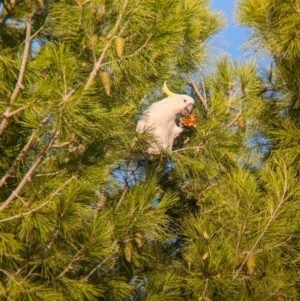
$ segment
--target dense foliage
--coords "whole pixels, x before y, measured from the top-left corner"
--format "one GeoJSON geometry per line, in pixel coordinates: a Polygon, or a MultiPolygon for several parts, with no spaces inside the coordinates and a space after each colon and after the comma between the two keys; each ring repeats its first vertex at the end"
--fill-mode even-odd
{"type": "Polygon", "coordinates": [[[297,210],[300,204],[299,167],[299,91],[300,73],[299,8],[297,0],[237,0],[236,21],[252,30],[251,47],[265,52],[273,63],[259,67],[253,58],[234,63],[228,56],[211,56],[208,40],[224,26],[221,14],[211,11],[208,0],[150,0],[22,1],[6,0],[0,2],[0,113],[0,300],[139,300],[150,301],[171,300],[298,300],[300,296],[298,279],[299,271],[299,214],[297,210]],[[136,122],[143,110],[151,103],[164,97],[161,88],[167,80],[171,90],[192,95],[196,100],[197,128],[186,130],[176,142],[173,151],[164,153],[149,163],[143,155],[150,137],[135,134],[136,122]]]}

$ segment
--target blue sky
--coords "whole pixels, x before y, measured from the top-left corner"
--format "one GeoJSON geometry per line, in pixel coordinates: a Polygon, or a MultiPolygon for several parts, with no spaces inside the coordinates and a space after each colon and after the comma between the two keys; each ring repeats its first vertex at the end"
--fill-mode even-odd
{"type": "Polygon", "coordinates": [[[217,43],[217,48],[229,53],[233,59],[237,58],[242,57],[243,51],[241,48],[242,44],[248,40],[248,36],[246,28],[242,28],[237,26],[234,21],[233,15],[235,8],[234,6],[235,0],[211,0],[212,4],[212,10],[222,10],[227,20],[227,24],[225,28],[214,37],[212,41],[217,43]]]}

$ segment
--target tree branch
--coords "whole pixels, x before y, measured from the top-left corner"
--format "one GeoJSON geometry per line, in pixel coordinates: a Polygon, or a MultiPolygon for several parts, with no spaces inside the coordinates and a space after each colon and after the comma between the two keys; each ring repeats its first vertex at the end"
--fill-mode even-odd
{"type": "Polygon", "coordinates": [[[198,150],[203,149],[206,147],[204,146],[196,146],[192,147],[188,147],[175,150],[172,151],[172,153],[177,153],[182,152],[188,150],[198,150]]]}
{"type": "Polygon", "coordinates": [[[102,64],[101,67],[103,67],[103,66],[111,64],[113,62],[119,62],[133,57],[140,53],[147,45],[150,39],[152,38],[153,34],[151,33],[148,37],[143,45],[134,52],[133,53],[116,60],[107,62],[102,64]]]}
{"type": "Polygon", "coordinates": [[[20,153],[11,166],[6,173],[2,178],[0,181],[0,188],[4,185],[9,177],[11,177],[11,175],[18,163],[23,159],[25,155],[28,151],[34,142],[37,137],[37,133],[35,130],[26,144],[23,148],[20,153]]]}
{"type": "Polygon", "coordinates": [[[95,268],[90,271],[91,272],[80,281],[84,282],[87,282],[90,276],[95,272],[104,264],[116,254],[118,250],[118,248],[116,248],[116,250],[110,255],[101,261],[95,268]]]}
{"type": "Polygon", "coordinates": [[[288,182],[287,175],[287,167],[285,166],[283,170],[284,174],[284,186],[282,196],[277,196],[280,198],[277,206],[273,212],[272,212],[270,217],[265,227],[261,233],[256,240],[253,246],[250,251],[248,251],[246,255],[244,260],[237,271],[235,273],[232,280],[236,280],[239,276],[249,257],[252,256],[257,246],[264,236],[272,223],[276,218],[278,212],[281,208],[285,201],[287,201],[292,194],[292,193],[287,194],[287,186],[288,182]]]}
{"type": "Polygon", "coordinates": [[[228,128],[229,127],[237,121],[241,115],[242,114],[241,111],[234,117],[234,119],[227,124],[225,128],[228,128]]]}
{"type": "Polygon", "coordinates": [[[21,218],[31,214],[39,210],[51,202],[55,196],[59,194],[62,189],[66,186],[75,178],[76,178],[76,174],[70,178],[62,185],[51,194],[48,200],[43,203],[35,208],[29,211],[12,216],[5,219],[0,220],[0,223],[8,221],[15,219],[21,218]]]}
{"type": "MultiPolygon", "coordinates": [[[[26,66],[30,51],[31,41],[31,35],[32,25],[31,18],[27,18],[26,23],[26,37],[23,56],[19,73],[18,79],[14,90],[10,98],[10,105],[6,110],[3,115],[4,116],[9,116],[12,109],[12,106],[17,98],[21,90],[25,89],[24,88],[23,82],[25,74],[26,66]]],[[[0,135],[2,135],[5,129],[8,124],[8,117],[3,119],[0,125],[0,135]]]]}
{"type": "Polygon", "coordinates": [[[55,172],[43,173],[35,174],[32,176],[36,177],[51,176],[57,175],[67,170],[66,169],[66,168],[59,170],[55,172]]]}
{"type": "Polygon", "coordinates": [[[206,296],[206,291],[207,293],[209,279],[207,278],[205,282],[205,286],[203,291],[202,296],[203,297],[199,298],[199,301],[200,301],[208,299],[204,296],[206,296]]]}
{"type": "Polygon", "coordinates": [[[120,199],[116,207],[115,212],[116,213],[119,207],[124,199],[129,188],[130,187],[126,186],[123,191],[120,199]]]}
{"type": "MultiPolygon", "coordinates": [[[[37,137],[38,130],[34,130],[32,134],[27,143],[23,148],[20,153],[11,166],[4,176],[2,178],[0,181],[0,188],[4,185],[9,177],[11,177],[11,175],[13,171],[17,165],[24,157],[31,147],[37,137]]],[[[42,121],[42,125],[43,125],[48,122],[48,121],[50,117],[48,114],[42,121]]]]}
{"type": "Polygon", "coordinates": [[[206,96],[205,99],[200,92],[195,82],[192,77],[189,73],[186,73],[187,78],[188,78],[191,83],[196,94],[202,103],[206,111],[208,111],[208,108],[206,96]]]}
{"type": "Polygon", "coordinates": [[[12,112],[8,113],[4,112],[1,117],[7,119],[16,114],[22,111],[30,106],[31,106],[32,102],[33,104],[35,100],[26,105],[12,112]]]}
{"type": "Polygon", "coordinates": [[[16,280],[12,274],[11,274],[7,271],[1,268],[0,267],[0,272],[2,272],[4,274],[10,279],[19,285],[20,285],[20,283],[16,281],[16,280]]]}
{"type": "Polygon", "coordinates": [[[64,276],[72,267],[74,262],[80,260],[81,258],[80,253],[82,250],[81,248],[75,255],[72,259],[67,268],[59,274],[56,278],[57,279],[58,279],[64,276]]]}
{"type": "Polygon", "coordinates": [[[40,154],[36,160],[28,171],[25,175],[22,180],[17,187],[11,194],[8,198],[0,207],[0,211],[4,210],[18,195],[27,183],[29,181],[30,181],[32,176],[34,172],[44,159],[46,154],[53,144],[58,137],[59,135],[59,131],[55,131],[47,146],[45,148],[40,154]]]}
{"type": "Polygon", "coordinates": [[[119,15],[118,19],[111,33],[108,38],[108,41],[103,50],[101,55],[97,62],[96,62],[92,71],[89,76],[88,80],[85,85],[84,90],[88,89],[97,75],[102,65],[102,63],[107,52],[110,47],[115,34],[120,24],[122,19],[129,0],[125,0],[121,11],[119,15]]]}

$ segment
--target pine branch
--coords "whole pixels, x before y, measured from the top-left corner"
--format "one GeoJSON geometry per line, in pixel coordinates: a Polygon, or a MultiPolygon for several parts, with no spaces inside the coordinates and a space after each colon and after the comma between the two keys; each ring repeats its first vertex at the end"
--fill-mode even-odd
{"type": "Polygon", "coordinates": [[[0,220],[0,223],[16,219],[24,217],[29,215],[39,210],[44,207],[52,201],[54,197],[58,195],[62,189],[66,186],[75,178],[76,178],[76,174],[71,177],[63,184],[50,195],[49,199],[40,205],[33,209],[24,213],[21,213],[4,219],[0,220]]]}
{"type": "Polygon", "coordinates": [[[75,0],[78,5],[80,8],[80,12],[81,22],[84,29],[85,34],[87,37],[90,43],[92,49],[94,61],[95,64],[97,60],[96,57],[95,48],[95,44],[92,38],[89,34],[87,28],[84,16],[83,9],[84,4],[88,2],[81,3],[80,1],[75,0]]]}
{"type": "Polygon", "coordinates": [[[193,87],[196,94],[202,103],[206,111],[208,111],[208,108],[206,96],[204,97],[203,97],[196,84],[192,77],[188,72],[186,75],[190,82],[193,87]]]}
{"type": "Polygon", "coordinates": [[[32,176],[36,177],[51,176],[57,175],[67,170],[67,169],[64,168],[64,169],[56,171],[57,172],[43,173],[35,174],[32,176]]]}
{"type": "Polygon", "coordinates": [[[106,263],[108,260],[112,259],[114,255],[118,252],[118,248],[116,248],[116,250],[110,255],[100,262],[95,268],[91,270],[89,274],[83,278],[82,278],[81,282],[87,282],[91,275],[95,273],[98,269],[100,269],[102,265],[106,263]]]}
{"type": "Polygon", "coordinates": [[[31,276],[33,272],[39,265],[37,264],[35,264],[30,270],[26,276],[21,280],[20,284],[22,285],[23,282],[27,280],[25,279],[27,279],[31,276]]]}
{"type": "Polygon", "coordinates": [[[205,286],[201,297],[200,296],[199,301],[204,300],[206,300],[206,291],[207,293],[209,279],[207,278],[205,282],[205,286]]]}
{"type": "Polygon", "coordinates": [[[112,42],[114,38],[115,33],[117,32],[118,28],[119,27],[123,17],[123,15],[127,6],[129,0],[125,0],[121,11],[117,20],[115,26],[112,31],[112,32],[108,38],[108,41],[105,46],[100,57],[94,66],[94,67],[84,88],[85,90],[88,89],[97,75],[99,71],[102,66],[102,63],[107,52],[110,47],[112,42]]]}
{"type": "Polygon", "coordinates": [[[237,271],[235,273],[232,280],[236,280],[239,276],[249,257],[252,256],[257,246],[265,235],[274,220],[276,219],[278,211],[280,210],[282,206],[289,198],[293,193],[292,192],[288,193],[287,192],[288,179],[287,176],[287,168],[285,165],[283,170],[284,174],[284,184],[282,196],[278,195],[279,201],[278,199],[278,204],[274,211],[272,212],[270,217],[265,227],[254,243],[250,251],[248,251],[246,255],[244,260],[237,271]]]}
{"type": "Polygon", "coordinates": [[[26,36],[24,50],[21,65],[17,82],[14,90],[11,96],[10,101],[10,105],[3,114],[4,119],[2,121],[0,125],[0,135],[2,135],[4,131],[8,124],[8,121],[9,115],[12,109],[12,107],[20,92],[20,91],[24,89],[23,81],[24,79],[27,61],[29,56],[31,44],[31,38],[32,22],[31,18],[27,18],[26,21],[26,36]]]}
{"type": "Polygon", "coordinates": [[[79,254],[83,251],[82,250],[81,248],[74,256],[66,269],[59,274],[56,278],[57,279],[58,279],[64,276],[72,267],[74,262],[77,262],[75,261],[81,260],[82,256],[82,255],[79,254]]]}
{"type": "Polygon", "coordinates": [[[198,150],[203,149],[206,147],[204,146],[196,146],[192,147],[187,147],[171,151],[173,152],[171,153],[177,153],[182,152],[188,150],[193,150],[200,151],[198,150]]]}
{"type": "Polygon", "coordinates": [[[31,134],[30,138],[27,143],[23,148],[20,153],[11,166],[3,177],[1,178],[0,183],[0,188],[4,185],[5,185],[8,178],[11,177],[13,172],[15,168],[18,164],[24,157],[31,147],[32,145],[35,141],[37,137],[37,131],[33,131],[32,136],[31,134]]]}
{"type": "Polygon", "coordinates": [[[45,148],[40,154],[36,160],[28,171],[23,178],[17,187],[11,194],[8,198],[0,207],[0,211],[4,210],[18,195],[27,183],[29,181],[30,181],[32,176],[34,172],[42,162],[44,159],[46,154],[51,148],[53,144],[58,137],[60,133],[59,131],[55,131],[47,146],[45,148]]]}
{"type": "Polygon", "coordinates": [[[242,114],[241,111],[238,113],[237,114],[233,119],[233,120],[228,123],[225,127],[226,128],[228,128],[229,127],[237,121],[241,115],[242,114]]]}
{"type": "MultiPolygon", "coordinates": [[[[233,100],[240,91],[241,93],[241,89],[237,89],[233,94],[232,89],[232,88],[233,87],[229,86],[229,96],[227,108],[227,113],[229,113],[230,109],[234,108],[232,106],[232,104],[231,106],[233,100]]],[[[236,108],[233,109],[237,110],[241,112],[241,110],[236,108]]]]}
{"type": "Polygon", "coordinates": [[[60,231],[59,227],[52,236],[51,240],[45,248],[44,250],[44,254],[48,252],[50,250],[54,243],[57,238],[60,231]]]}
{"type": "Polygon", "coordinates": [[[14,111],[7,114],[8,113],[3,113],[1,117],[5,119],[7,119],[18,113],[31,106],[31,104],[35,102],[35,100],[26,105],[14,111]]]}
{"type": "Polygon", "coordinates": [[[12,274],[5,270],[1,268],[0,267],[0,272],[1,272],[7,276],[7,277],[13,281],[18,285],[19,285],[21,284],[17,281],[16,280],[14,276],[12,274]]]}
{"type": "MultiPolygon", "coordinates": [[[[18,164],[24,157],[31,147],[37,138],[38,130],[34,130],[27,143],[23,148],[20,153],[11,166],[4,176],[2,178],[0,181],[0,188],[4,185],[9,177],[11,177],[14,170],[18,164]]],[[[50,117],[48,114],[42,121],[42,125],[46,124],[48,121],[50,117]]]]}
{"type": "Polygon", "coordinates": [[[102,64],[101,67],[102,68],[104,66],[111,64],[113,62],[120,62],[127,59],[134,57],[140,53],[148,44],[153,35],[152,33],[151,33],[146,40],[143,45],[134,52],[133,53],[122,57],[122,58],[112,61],[107,62],[102,64]]]}
{"type": "MultiPolygon", "coordinates": [[[[120,35],[124,32],[127,27],[127,26],[130,22],[131,21],[131,17],[128,17],[126,22],[124,22],[124,24],[121,29],[120,28],[119,35],[120,35]]],[[[135,7],[131,12],[131,16],[134,15],[139,8],[140,1],[138,1],[135,3],[135,7]]],[[[138,33],[135,33],[131,36],[134,36],[138,33]]]]}
{"type": "Polygon", "coordinates": [[[120,199],[116,207],[115,212],[116,213],[119,207],[123,201],[129,188],[130,187],[126,186],[123,191],[120,199]]]}

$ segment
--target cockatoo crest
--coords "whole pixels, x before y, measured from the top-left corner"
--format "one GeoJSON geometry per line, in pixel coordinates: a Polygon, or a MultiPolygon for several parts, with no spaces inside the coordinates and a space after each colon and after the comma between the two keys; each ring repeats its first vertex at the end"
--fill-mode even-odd
{"type": "Polygon", "coordinates": [[[161,150],[167,149],[172,151],[174,140],[183,132],[183,128],[176,125],[176,118],[190,113],[194,104],[194,99],[187,95],[175,94],[168,89],[165,82],[163,90],[168,96],[162,100],[152,104],[143,114],[137,124],[136,131],[139,133],[149,132],[153,137],[153,141],[151,141],[150,146],[146,152],[150,154],[159,154],[161,150]]]}

